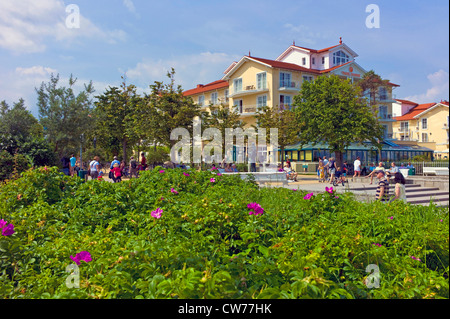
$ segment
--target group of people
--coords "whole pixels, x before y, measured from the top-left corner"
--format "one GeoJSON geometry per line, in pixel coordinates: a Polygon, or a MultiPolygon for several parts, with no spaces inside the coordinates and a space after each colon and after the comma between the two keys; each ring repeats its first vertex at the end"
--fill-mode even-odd
{"type": "Polygon", "coordinates": [[[336,178],[338,182],[343,184],[346,182],[346,178],[348,171],[348,166],[347,161],[344,161],[342,165],[340,166],[337,165],[334,157],[332,157],[328,160],[326,156],[322,157],[324,158],[319,157],[319,164],[317,172],[319,182],[324,182],[322,183],[329,182],[331,185],[336,178]]]}
{"type": "Polygon", "coordinates": [[[282,164],[279,164],[278,167],[278,171],[281,172],[285,172],[286,176],[286,179],[289,181],[297,181],[298,173],[293,170],[289,159],[288,158],[284,164],[284,167],[282,167],[282,164]]]}
{"type": "Polygon", "coordinates": [[[113,160],[110,165],[109,178],[113,180],[114,183],[121,182],[123,176],[129,176],[130,180],[133,177],[138,178],[139,171],[146,170],[148,165],[146,160],[145,153],[141,153],[141,161],[140,163],[136,160],[134,156],[131,156],[129,165],[126,165],[125,161],[120,162],[116,156],[114,156],[113,160]]]}
{"type": "Polygon", "coordinates": [[[405,202],[407,201],[405,187],[406,181],[402,173],[398,171],[394,170],[389,170],[379,169],[373,172],[377,177],[379,181],[376,192],[376,200],[386,203],[395,200],[401,200],[405,202]],[[395,186],[394,187],[394,193],[392,197],[390,194],[390,184],[391,180],[395,186]]]}

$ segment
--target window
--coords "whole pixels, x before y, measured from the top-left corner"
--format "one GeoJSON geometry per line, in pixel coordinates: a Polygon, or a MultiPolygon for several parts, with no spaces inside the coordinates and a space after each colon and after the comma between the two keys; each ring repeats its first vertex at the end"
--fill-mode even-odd
{"type": "Polygon", "coordinates": [[[267,84],[266,78],[267,80],[266,72],[262,72],[264,73],[258,73],[257,76],[257,88],[258,90],[262,90],[266,89],[266,82],[267,84]]]}
{"type": "Polygon", "coordinates": [[[306,59],[304,56],[302,59],[302,65],[306,65],[306,59]]]}
{"type": "Polygon", "coordinates": [[[204,105],[204,96],[202,95],[198,97],[198,104],[200,107],[204,105]]]}
{"type": "Polygon", "coordinates": [[[423,130],[427,129],[427,119],[425,118],[423,119],[422,120],[422,129],[425,129],[423,130]]]}
{"type": "Polygon", "coordinates": [[[234,104],[235,110],[237,113],[243,113],[243,101],[241,100],[234,100],[234,104]]]}
{"type": "Polygon", "coordinates": [[[263,96],[258,96],[257,99],[257,108],[261,108],[265,106],[267,106],[267,96],[265,95],[261,95],[263,96]]]}
{"type": "Polygon", "coordinates": [[[379,87],[379,99],[382,100],[387,100],[387,91],[385,87],[379,87]]]}
{"type": "Polygon", "coordinates": [[[291,96],[287,95],[280,95],[280,101],[279,105],[280,109],[291,109],[291,96]]]}
{"type": "Polygon", "coordinates": [[[428,142],[428,133],[422,133],[422,142],[428,142]]]}
{"type": "Polygon", "coordinates": [[[225,100],[227,103],[229,100],[229,90],[227,90],[229,89],[225,90],[224,94],[225,100]]]}
{"type": "Polygon", "coordinates": [[[312,60],[312,64],[315,64],[315,58],[313,56],[312,60]]]}
{"type": "Polygon", "coordinates": [[[280,72],[280,87],[291,87],[291,74],[289,73],[280,72]]]}
{"type": "Polygon", "coordinates": [[[218,103],[218,94],[217,92],[213,92],[212,94],[211,92],[211,101],[210,101],[212,105],[217,105],[218,103]]]}
{"type": "Polygon", "coordinates": [[[401,122],[400,124],[400,128],[402,132],[408,132],[409,130],[409,122],[401,122]]]}
{"type": "Polygon", "coordinates": [[[313,78],[312,76],[303,76],[303,81],[305,81],[312,82],[313,78]]]}
{"type": "Polygon", "coordinates": [[[382,106],[379,106],[379,114],[378,114],[380,119],[387,119],[388,117],[388,107],[384,105],[380,105],[382,106]]]}
{"type": "Polygon", "coordinates": [[[342,51],[340,50],[341,51],[334,52],[333,55],[333,63],[334,65],[338,65],[343,64],[349,62],[350,59],[349,56],[342,51]]]}
{"type": "Polygon", "coordinates": [[[243,91],[242,90],[242,78],[237,78],[239,79],[234,79],[233,84],[234,82],[234,91],[235,93],[243,91]]]}
{"type": "Polygon", "coordinates": [[[322,57],[322,64],[325,64],[325,57],[322,57]]]}

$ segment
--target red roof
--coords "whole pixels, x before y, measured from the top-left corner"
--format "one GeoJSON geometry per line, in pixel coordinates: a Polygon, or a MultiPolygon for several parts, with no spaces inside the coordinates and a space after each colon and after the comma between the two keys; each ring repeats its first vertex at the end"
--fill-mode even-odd
{"type": "Polygon", "coordinates": [[[419,114],[434,106],[437,103],[426,103],[424,104],[420,104],[414,107],[408,112],[403,115],[404,116],[394,117],[395,120],[400,121],[414,120],[414,117],[419,114]]]}
{"type": "Polygon", "coordinates": [[[198,84],[196,88],[184,91],[182,95],[187,96],[192,95],[204,92],[211,91],[218,89],[225,88],[229,86],[228,81],[220,80],[218,80],[204,85],[202,84],[198,84]]]}
{"type": "Polygon", "coordinates": [[[329,50],[338,46],[342,44],[340,43],[341,44],[336,45],[326,48],[318,50],[314,49],[307,48],[305,47],[301,47],[296,45],[292,45],[294,46],[301,49],[307,50],[314,53],[319,53],[329,51],[329,50]]]}
{"type": "Polygon", "coordinates": [[[400,99],[394,99],[397,101],[401,103],[415,105],[417,106],[418,104],[414,102],[408,100],[400,99]]]}
{"type": "Polygon", "coordinates": [[[321,74],[326,73],[343,66],[352,62],[354,61],[352,61],[339,65],[333,67],[328,69],[320,70],[307,68],[300,66],[296,64],[267,59],[253,57],[251,56],[247,56],[250,58],[261,62],[269,65],[273,67],[285,69],[292,70],[307,72],[318,74],[321,74]]]}

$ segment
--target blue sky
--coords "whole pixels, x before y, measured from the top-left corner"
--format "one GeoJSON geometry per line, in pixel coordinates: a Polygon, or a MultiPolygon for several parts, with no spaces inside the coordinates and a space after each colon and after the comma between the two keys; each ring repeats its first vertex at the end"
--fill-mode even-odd
{"type": "Polygon", "coordinates": [[[177,84],[187,89],[220,79],[228,65],[251,52],[252,56],[275,59],[295,40],[296,45],[319,49],[337,44],[340,38],[358,54],[356,62],[367,70],[372,70],[399,85],[395,92],[397,98],[408,99],[421,103],[449,100],[449,4],[447,0],[413,1],[360,0],[322,1],[304,0],[286,1],[260,0],[256,1],[172,0],[159,1],[129,0],[94,1],[76,0],[0,0],[0,99],[11,104],[22,97],[33,114],[37,115],[35,87],[49,80],[51,72],[60,75],[62,85],[68,85],[67,80],[71,73],[78,79],[76,90],[92,79],[97,94],[101,94],[108,85],[119,86],[122,75],[126,74],[127,82],[134,84],[143,92],[155,81],[167,81],[166,74],[171,67],[175,67],[177,84]],[[380,28],[366,28],[367,15],[366,6],[374,3],[380,8],[380,28]],[[69,14],[66,9],[69,4],[77,5],[80,12],[80,28],[67,28],[66,21],[69,14]]]}

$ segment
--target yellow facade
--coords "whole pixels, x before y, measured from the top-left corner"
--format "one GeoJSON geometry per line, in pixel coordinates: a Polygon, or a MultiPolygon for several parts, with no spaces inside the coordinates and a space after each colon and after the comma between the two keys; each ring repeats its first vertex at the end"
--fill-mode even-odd
{"type": "Polygon", "coordinates": [[[431,104],[429,108],[421,112],[417,112],[412,119],[405,119],[405,116],[400,117],[393,124],[394,135],[398,140],[402,140],[408,142],[415,142],[414,144],[434,150],[437,155],[437,158],[442,157],[448,158],[449,140],[449,110],[448,105],[441,103],[436,103],[435,105],[431,104]]]}

